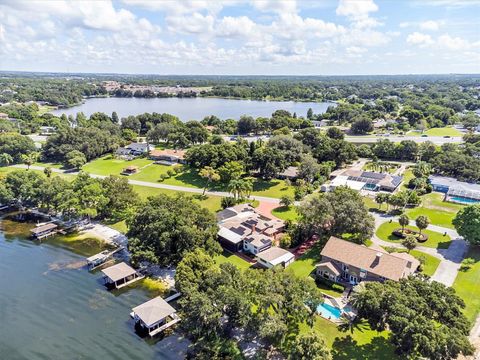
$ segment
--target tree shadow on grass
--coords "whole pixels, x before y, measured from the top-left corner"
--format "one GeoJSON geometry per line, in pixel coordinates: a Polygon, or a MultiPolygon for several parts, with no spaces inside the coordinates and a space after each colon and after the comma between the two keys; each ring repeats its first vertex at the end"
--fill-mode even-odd
{"type": "MultiPolygon", "coordinates": [[[[280,183],[280,180],[270,180],[270,181],[259,179],[255,179],[253,185],[253,191],[257,192],[258,191],[266,191],[276,186],[280,183]]],[[[285,187],[280,190],[282,190],[286,189],[286,187],[285,187]]]]}
{"type": "Polygon", "coordinates": [[[393,345],[386,339],[380,336],[374,337],[369,343],[360,345],[358,343],[350,334],[343,338],[336,338],[332,346],[332,356],[334,360],[349,360],[353,359],[357,360],[388,359],[393,359],[397,358],[394,352],[393,345]]]}

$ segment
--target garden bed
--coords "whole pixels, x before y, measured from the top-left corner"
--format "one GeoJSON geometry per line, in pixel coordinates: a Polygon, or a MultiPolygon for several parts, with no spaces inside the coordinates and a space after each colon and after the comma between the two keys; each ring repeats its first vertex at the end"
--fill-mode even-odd
{"type": "Polygon", "coordinates": [[[406,228],[402,229],[403,228],[397,228],[391,233],[395,236],[403,239],[407,237],[408,236],[414,236],[417,240],[419,243],[423,243],[427,241],[428,239],[428,235],[421,233],[417,231],[406,228]]]}

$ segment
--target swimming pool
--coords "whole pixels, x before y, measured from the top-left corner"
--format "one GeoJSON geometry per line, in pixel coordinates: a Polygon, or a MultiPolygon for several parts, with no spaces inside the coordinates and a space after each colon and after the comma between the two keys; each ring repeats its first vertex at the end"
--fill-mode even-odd
{"type": "Polygon", "coordinates": [[[318,313],[323,317],[324,317],[328,319],[340,319],[342,312],[342,310],[338,308],[326,303],[321,303],[317,308],[317,313],[318,313]]]}
{"type": "Polygon", "coordinates": [[[460,203],[469,204],[473,204],[480,203],[480,200],[477,200],[469,198],[454,196],[455,197],[450,197],[449,200],[452,201],[460,203]]]}

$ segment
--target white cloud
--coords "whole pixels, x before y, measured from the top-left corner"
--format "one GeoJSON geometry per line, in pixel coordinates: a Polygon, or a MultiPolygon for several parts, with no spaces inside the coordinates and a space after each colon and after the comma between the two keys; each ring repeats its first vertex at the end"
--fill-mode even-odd
{"type": "Polygon", "coordinates": [[[187,16],[168,16],[166,19],[168,26],[168,30],[172,32],[186,33],[195,34],[206,34],[211,32],[213,28],[214,21],[214,17],[211,15],[203,15],[197,12],[196,12],[187,16]]]}
{"type": "Polygon", "coordinates": [[[369,13],[378,11],[378,7],[373,0],[340,0],[339,4],[336,10],[337,15],[345,16],[354,19],[359,19],[364,18],[369,16],[369,13]]]}
{"type": "Polygon", "coordinates": [[[250,36],[254,35],[256,30],[258,29],[258,25],[249,18],[245,16],[236,17],[226,16],[221,19],[216,28],[216,34],[219,36],[229,37],[246,36],[250,36]]]}
{"type": "MultiPolygon", "coordinates": [[[[459,37],[453,37],[447,34],[443,34],[445,35],[441,35],[438,39],[437,42],[439,46],[444,47],[450,50],[462,50],[467,49],[473,45],[474,44],[471,44],[466,40],[459,37]]],[[[479,46],[478,42],[476,45],[479,46]]]]}
{"type": "Polygon", "coordinates": [[[297,5],[295,0],[251,0],[252,6],[258,10],[265,12],[275,12],[280,14],[283,13],[297,13],[297,5]]]}
{"type": "Polygon", "coordinates": [[[409,34],[406,39],[407,43],[415,45],[429,45],[435,43],[430,35],[417,32],[416,32],[409,34]]]}
{"type": "Polygon", "coordinates": [[[420,29],[425,30],[436,31],[439,29],[440,25],[440,23],[436,21],[430,20],[429,21],[425,21],[420,23],[419,25],[420,29]]]}
{"type": "Polygon", "coordinates": [[[146,0],[122,0],[125,4],[144,8],[151,11],[160,11],[172,14],[185,14],[203,11],[206,11],[214,13],[220,11],[224,5],[231,5],[235,3],[235,1],[209,0],[168,0],[164,1],[146,0]]]}

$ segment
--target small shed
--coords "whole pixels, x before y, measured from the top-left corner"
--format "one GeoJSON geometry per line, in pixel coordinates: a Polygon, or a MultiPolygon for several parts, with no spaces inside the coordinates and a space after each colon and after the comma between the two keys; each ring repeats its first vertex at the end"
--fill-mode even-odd
{"type": "Polygon", "coordinates": [[[120,174],[124,175],[128,175],[126,176],[132,175],[138,172],[138,167],[133,165],[130,165],[123,169],[122,173],[120,174]]]}
{"type": "Polygon", "coordinates": [[[105,285],[109,288],[114,288],[118,289],[128,285],[134,282],[143,278],[144,276],[140,274],[134,269],[124,262],[122,262],[102,270],[102,272],[104,275],[105,285]]]}
{"type": "Polygon", "coordinates": [[[31,234],[34,239],[40,240],[49,236],[56,234],[58,227],[59,226],[53,223],[47,223],[47,224],[39,226],[30,230],[31,234]]]}
{"type": "Polygon", "coordinates": [[[257,254],[257,259],[259,264],[266,268],[271,268],[275,266],[279,265],[285,268],[289,265],[294,262],[295,258],[293,254],[290,252],[281,248],[274,246],[270,248],[257,254]]]}
{"type": "Polygon", "coordinates": [[[165,300],[160,297],[156,297],[132,309],[132,315],[136,323],[136,327],[140,327],[144,331],[150,336],[154,336],[169,327],[181,320],[176,314],[176,310],[165,300]]]}

